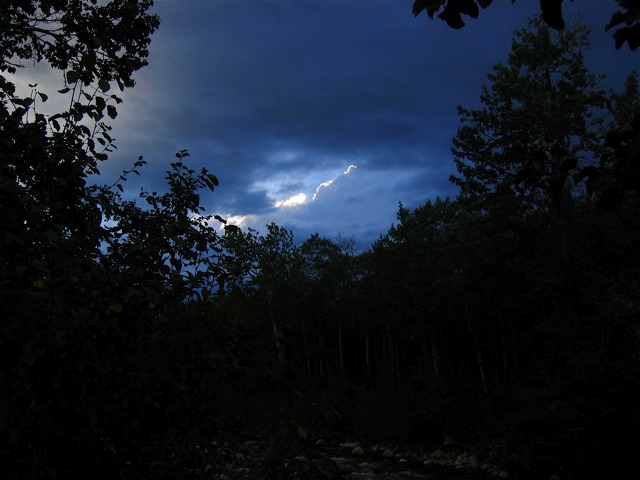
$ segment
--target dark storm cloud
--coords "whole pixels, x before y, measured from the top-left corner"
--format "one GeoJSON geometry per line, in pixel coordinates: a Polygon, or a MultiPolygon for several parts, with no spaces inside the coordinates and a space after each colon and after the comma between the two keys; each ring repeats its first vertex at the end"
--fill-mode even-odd
{"type": "MultiPolygon", "coordinates": [[[[330,237],[337,232],[373,240],[393,223],[399,201],[412,208],[434,196],[455,195],[456,189],[447,181],[454,167],[449,150],[458,122],[456,106],[478,107],[480,90],[493,63],[506,61],[514,29],[524,26],[528,16],[539,9],[539,1],[494,4],[459,32],[449,29],[442,21],[411,16],[411,2],[391,1],[369,2],[345,1],[316,2],[288,1],[156,1],[156,9],[163,23],[151,42],[150,65],[137,74],[138,87],[127,93],[113,132],[120,147],[109,162],[115,172],[142,154],[150,162],[145,182],[153,188],[161,188],[164,171],[176,150],[185,148],[191,152],[190,163],[195,169],[205,166],[220,178],[220,187],[202,200],[211,213],[234,215],[259,228],[272,221],[294,229],[298,239],[315,230],[330,237]],[[333,180],[314,201],[310,200],[319,184],[333,180]],[[284,202],[305,195],[306,203],[284,202]],[[359,167],[346,175],[342,174],[351,163],[359,167]]],[[[601,71],[615,70],[613,42],[600,33],[600,43],[588,52],[593,63],[603,63],[601,71]]],[[[584,1],[578,3],[610,13],[601,3],[584,1]]],[[[608,17],[599,14],[592,22],[604,25],[608,17]]]]}

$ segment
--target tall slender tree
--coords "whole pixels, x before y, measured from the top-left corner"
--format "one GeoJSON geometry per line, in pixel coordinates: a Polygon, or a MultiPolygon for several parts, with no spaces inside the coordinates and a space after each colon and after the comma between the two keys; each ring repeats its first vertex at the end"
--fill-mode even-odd
{"type": "Polygon", "coordinates": [[[283,326],[277,307],[275,299],[282,296],[282,292],[292,283],[293,273],[298,265],[299,249],[295,246],[292,232],[271,222],[267,227],[267,235],[260,235],[255,229],[241,230],[227,230],[223,243],[227,253],[225,257],[225,267],[229,273],[227,277],[228,288],[243,288],[247,293],[252,295],[260,309],[259,316],[265,316],[272,334],[278,365],[283,367],[285,360],[285,350],[283,326]]]}
{"type": "Polygon", "coordinates": [[[453,140],[453,152],[458,173],[450,178],[461,188],[464,195],[478,199],[501,193],[531,209],[548,211],[561,209],[574,187],[571,176],[580,168],[593,163],[603,152],[601,137],[604,130],[607,98],[606,92],[599,87],[598,76],[589,72],[585,66],[582,49],[588,45],[588,30],[583,26],[573,26],[561,32],[553,32],[539,19],[532,19],[527,27],[516,32],[507,64],[497,63],[488,77],[491,83],[482,87],[481,101],[483,107],[471,110],[458,106],[462,124],[453,140]]]}

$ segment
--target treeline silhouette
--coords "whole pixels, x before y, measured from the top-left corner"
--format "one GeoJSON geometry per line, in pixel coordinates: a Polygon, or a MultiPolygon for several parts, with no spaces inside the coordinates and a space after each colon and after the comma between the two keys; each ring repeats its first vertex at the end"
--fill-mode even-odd
{"type": "Polygon", "coordinates": [[[354,239],[313,236],[297,243],[291,231],[271,223],[264,233],[231,225],[219,215],[208,216],[200,204],[200,190],[216,190],[218,178],[204,169],[198,172],[188,167],[188,151],[179,151],[167,174],[165,193],[141,191],[136,202],[123,197],[127,178],[144,170],[142,156],[110,187],[88,183],[113,146],[106,121],[115,119],[120,98],[110,91],[134,86],[130,75],[145,64],[148,41],[159,20],[146,12],[152,2],[73,2],[64,7],[55,2],[6,3],[0,71],[17,74],[16,58],[46,61],[64,71],[64,89],[70,110],[46,116],[38,110],[49,97],[34,85],[30,96],[20,98],[9,76],[0,77],[1,208],[0,459],[2,479],[78,478],[96,475],[112,478],[206,478],[233,458],[233,448],[246,439],[267,438],[274,466],[291,452],[320,438],[350,438],[365,442],[414,443],[425,449],[455,443],[472,448],[497,448],[515,478],[572,478],[633,468],[638,445],[640,368],[638,176],[639,92],[637,74],[629,76],[624,92],[605,92],[583,65],[581,50],[589,43],[583,27],[554,33],[536,19],[517,33],[508,63],[495,66],[477,110],[459,109],[463,124],[453,141],[460,195],[453,199],[435,199],[411,211],[400,204],[397,222],[366,251],[357,251],[354,239]],[[44,15],[55,21],[56,29],[38,29],[44,15]]]}

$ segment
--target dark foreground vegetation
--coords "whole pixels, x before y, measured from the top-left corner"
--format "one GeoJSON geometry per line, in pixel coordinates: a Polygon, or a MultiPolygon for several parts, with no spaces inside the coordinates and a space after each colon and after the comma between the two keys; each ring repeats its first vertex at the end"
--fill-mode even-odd
{"type": "Polygon", "coordinates": [[[630,75],[624,92],[605,92],[581,61],[588,33],[579,27],[554,32],[538,19],[517,33],[508,62],[494,67],[477,110],[459,109],[463,123],[452,143],[460,195],[454,199],[435,199],[412,211],[400,205],[397,223],[365,252],[357,252],[351,239],[311,237],[298,243],[291,232],[272,223],[265,233],[242,231],[217,216],[203,216],[198,191],[217,187],[216,176],[189,168],[187,151],[179,151],[167,174],[166,192],[141,192],[136,203],[122,196],[126,178],[143,170],[142,157],[112,186],[95,186],[99,167],[113,147],[107,122],[116,117],[119,98],[113,91],[133,87],[132,73],[145,65],[148,42],[160,21],[147,13],[151,1],[110,1],[4,1],[0,7],[0,269],[0,478],[13,479],[118,478],[130,479],[209,478],[247,440],[261,439],[268,447],[262,478],[277,470],[283,458],[323,437],[434,448],[443,444],[496,447],[514,479],[610,477],[630,466],[637,475],[640,443],[640,171],[640,101],[637,75],[630,75]],[[44,61],[61,71],[67,110],[46,116],[38,112],[49,97],[34,86],[30,96],[20,97],[13,83],[20,61],[44,61]]]}

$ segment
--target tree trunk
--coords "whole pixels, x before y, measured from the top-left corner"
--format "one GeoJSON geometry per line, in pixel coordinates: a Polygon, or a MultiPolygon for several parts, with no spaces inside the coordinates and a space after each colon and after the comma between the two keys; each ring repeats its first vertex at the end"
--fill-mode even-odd
{"type": "Polygon", "coordinates": [[[438,377],[440,376],[440,357],[438,344],[437,339],[435,334],[430,334],[431,344],[431,361],[435,376],[438,377]]]}
{"type": "Polygon", "coordinates": [[[344,362],[343,348],[342,335],[341,320],[338,320],[338,336],[339,350],[340,372],[340,376],[342,381],[343,381],[345,377],[344,362]]]}
{"type": "Polygon", "coordinates": [[[308,379],[311,379],[311,375],[310,354],[308,340],[306,334],[306,332],[304,318],[301,318],[301,325],[302,333],[305,349],[306,363],[306,367],[307,375],[308,379]]]}
{"type": "Polygon", "coordinates": [[[369,378],[371,374],[370,365],[370,345],[369,338],[368,334],[365,334],[365,369],[367,378],[369,378]]]}
{"type": "Polygon", "coordinates": [[[278,364],[281,367],[283,367],[285,358],[284,349],[284,344],[281,332],[280,333],[275,316],[273,312],[273,307],[271,298],[268,298],[268,314],[271,322],[273,335],[276,349],[278,364]]]}
{"type": "Polygon", "coordinates": [[[483,361],[483,357],[474,331],[472,327],[470,316],[467,317],[469,334],[470,334],[475,351],[477,359],[482,388],[483,391],[486,395],[488,392],[488,388],[486,378],[485,370],[483,361]]]}

